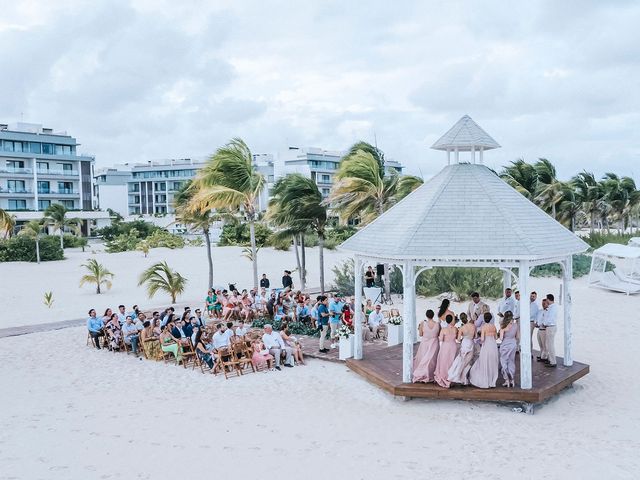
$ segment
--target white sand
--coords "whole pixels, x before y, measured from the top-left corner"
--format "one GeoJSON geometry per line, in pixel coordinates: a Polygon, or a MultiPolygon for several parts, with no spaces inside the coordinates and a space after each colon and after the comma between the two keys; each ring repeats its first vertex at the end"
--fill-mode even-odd
{"type": "MultiPolygon", "coordinates": [[[[506,406],[489,403],[452,401],[398,401],[351,373],[345,366],[310,359],[309,366],[227,380],[172,366],[85,347],[86,330],[79,328],[0,339],[0,374],[3,381],[3,406],[0,410],[0,478],[44,479],[145,478],[216,478],[221,475],[272,478],[301,477],[307,479],[459,478],[638,479],[640,442],[639,385],[637,378],[637,336],[633,327],[640,305],[640,299],[587,288],[583,280],[574,283],[574,358],[591,364],[591,374],[537,410],[533,416],[513,412],[506,406]]],[[[539,290],[557,288],[556,280],[536,279],[532,285],[539,290]]],[[[88,295],[77,301],[81,311],[94,296],[88,295]]],[[[557,336],[558,351],[562,352],[562,333],[557,336]]]]}
{"type": "MultiPolygon", "coordinates": [[[[208,279],[208,267],[205,247],[189,247],[173,250],[162,248],[152,249],[146,258],[138,251],[109,254],[102,251],[101,246],[91,245],[85,253],[78,249],[65,249],[66,260],[38,264],[26,262],[0,263],[0,293],[2,301],[12,306],[13,314],[0,317],[0,328],[81,318],[85,318],[89,308],[95,308],[100,316],[108,306],[114,309],[121,303],[126,305],[128,310],[136,303],[142,308],[160,308],[170,305],[170,296],[161,292],[149,301],[144,287],[137,287],[139,274],[155,262],[167,260],[168,265],[189,279],[185,292],[177,299],[180,304],[203,307],[208,279]],[[97,295],[93,286],[79,287],[79,279],[87,272],[81,265],[93,257],[115,274],[112,289],[97,295]],[[54,303],[51,310],[43,304],[44,292],[53,291],[54,303]]],[[[253,285],[251,261],[242,256],[242,247],[217,247],[212,249],[214,261],[214,285],[225,285],[235,282],[238,288],[249,288],[253,285]]],[[[280,286],[283,269],[293,270],[296,266],[294,250],[287,252],[264,248],[258,251],[259,275],[266,272],[273,286],[280,286]]],[[[318,248],[309,248],[307,252],[308,287],[319,287],[319,271],[318,248]]],[[[336,251],[325,250],[325,269],[326,287],[333,281],[332,267],[348,257],[336,251]]],[[[299,277],[295,271],[293,277],[295,286],[299,287],[299,277]]]]}

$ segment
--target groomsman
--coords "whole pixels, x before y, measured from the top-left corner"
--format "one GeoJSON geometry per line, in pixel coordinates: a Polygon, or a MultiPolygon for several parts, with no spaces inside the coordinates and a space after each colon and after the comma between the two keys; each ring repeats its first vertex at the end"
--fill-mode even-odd
{"type": "Polygon", "coordinates": [[[537,303],[537,294],[534,290],[530,295],[530,324],[531,344],[533,349],[533,335],[536,324],[537,319],[540,308],[537,303]]]}
{"type": "Polygon", "coordinates": [[[554,294],[546,294],[547,305],[546,314],[544,317],[543,321],[546,333],[545,334],[545,350],[547,354],[547,367],[556,367],[555,340],[556,328],[558,312],[558,308],[554,301],[554,294]]]}
{"type": "Polygon", "coordinates": [[[482,308],[488,305],[481,301],[480,296],[478,292],[473,292],[471,295],[471,301],[468,306],[467,312],[468,320],[475,323],[479,316],[486,311],[482,308]]]}
{"type": "Polygon", "coordinates": [[[504,313],[507,311],[514,313],[515,307],[516,302],[512,295],[512,288],[506,288],[504,298],[500,302],[497,315],[504,318],[504,313]]]}
{"type": "Polygon", "coordinates": [[[537,357],[537,361],[542,362],[547,362],[548,355],[546,351],[545,341],[546,329],[544,325],[545,317],[547,313],[548,304],[546,298],[543,298],[542,303],[542,308],[538,312],[536,320],[536,326],[538,327],[537,338],[540,348],[540,356],[537,357]]]}

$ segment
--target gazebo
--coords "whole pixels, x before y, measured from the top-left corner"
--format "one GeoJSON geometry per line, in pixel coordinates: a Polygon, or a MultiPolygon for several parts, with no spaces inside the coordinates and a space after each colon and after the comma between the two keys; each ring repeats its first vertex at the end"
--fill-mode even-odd
{"type": "MultiPolygon", "coordinates": [[[[537,265],[560,263],[563,271],[564,337],[564,366],[572,366],[571,312],[572,255],[586,251],[588,245],[503,181],[491,170],[483,165],[483,152],[501,146],[466,114],[442,137],[431,148],[447,152],[448,164],[439,173],[343,243],[340,250],[353,253],[355,264],[355,305],[362,305],[363,291],[362,287],[363,269],[366,262],[382,262],[395,265],[401,269],[403,277],[403,320],[402,383],[411,383],[414,344],[417,340],[415,296],[415,281],[422,271],[435,267],[490,267],[502,270],[504,287],[511,287],[512,278],[516,277],[522,300],[520,307],[520,389],[532,389],[529,285],[530,270],[537,265]],[[471,163],[460,163],[460,152],[471,152],[471,163]],[[475,152],[480,152],[477,164],[475,152]]],[[[362,309],[356,308],[354,360],[363,359],[362,309]]]]}

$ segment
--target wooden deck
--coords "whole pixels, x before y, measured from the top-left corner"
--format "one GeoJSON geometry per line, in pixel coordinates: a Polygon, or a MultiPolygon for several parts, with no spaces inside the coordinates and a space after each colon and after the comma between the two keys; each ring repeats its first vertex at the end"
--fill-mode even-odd
{"type": "MultiPolygon", "coordinates": [[[[369,381],[396,396],[412,398],[428,398],[484,401],[515,402],[527,404],[534,404],[542,402],[554,395],[589,373],[589,365],[573,361],[572,367],[565,367],[562,363],[563,359],[559,356],[557,368],[548,368],[541,363],[532,358],[533,388],[529,390],[519,389],[519,355],[516,356],[516,388],[507,388],[499,386],[491,389],[481,389],[471,386],[453,385],[449,390],[432,383],[426,384],[422,383],[406,384],[402,382],[402,344],[373,351],[365,352],[362,360],[350,359],[346,361],[349,368],[369,381]]],[[[502,385],[502,378],[499,377],[497,385],[502,385]]],[[[414,347],[414,353],[417,348],[417,343],[414,347]]]]}

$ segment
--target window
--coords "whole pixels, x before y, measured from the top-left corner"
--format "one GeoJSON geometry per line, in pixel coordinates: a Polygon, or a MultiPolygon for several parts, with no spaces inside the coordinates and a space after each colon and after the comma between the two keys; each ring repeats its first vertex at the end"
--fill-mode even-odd
{"type": "Polygon", "coordinates": [[[136,207],[129,207],[129,214],[140,214],[140,207],[134,206],[136,207]]]}
{"type": "Polygon", "coordinates": [[[16,161],[10,160],[12,161],[7,161],[7,168],[8,168],[10,172],[19,173],[23,173],[17,171],[20,170],[24,169],[24,162],[22,161],[16,161]]]}
{"type": "Polygon", "coordinates": [[[38,193],[41,194],[46,194],[51,193],[50,190],[50,182],[48,181],[38,181],[37,184],[38,193]]]}
{"type": "Polygon", "coordinates": [[[180,189],[183,182],[171,182],[172,186],[172,190],[176,191],[180,189]]]}
{"type": "Polygon", "coordinates": [[[37,162],[37,169],[39,173],[48,173],[49,169],[49,163],[47,162],[37,162]]]}
{"type": "Polygon", "coordinates": [[[51,201],[49,200],[38,200],[38,209],[41,210],[45,210],[51,205],[51,201]]]}
{"type": "Polygon", "coordinates": [[[167,211],[166,206],[155,206],[155,213],[167,213],[167,211]]]}
{"type": "Polygon", "coordinates": [[[8,202],[8,208],[10,211],[13,210],[26,210],[26,200],[22,199],[9,199],[8,202]]]}
{"type": "Polygon", "coordinates": [[[72,200],[60,200],[59,202],[66,208],[70,210],[73,210],[75,207],[74,201],[72,200]]]}
{"type": "Polygon", "coordinates": [[[322,178],[322,183],[331,183],[331,176],[326,174],[324,174],[320,177],[322,178]]]}
{"type": "Polygon", "coordinates": [[[70,194],[74,193],[73,190],[73,183],[71,182],[58,182],[58,193],[70,194]]]}
{"type": "Polygon", "coordinates": [[[53,154],[54,152],[54,148],[52,144],[43,143],[42,146],[42,153],[45,154],[53,154]]]}
{"type": "Polygon", "coordinates": [[[140,184],[138,183],[129,183],[128,186],[128,191],[131,192],[139,192],[140,190],[140,184]]]}
{"type": "Polygon", "coordinates": [[[12,152],[14,147],[13,144],[13,142],[11,141],[4,140],[2,143],[3,150],[6,151],[12,152]]]}
{"type": "Polygon", "coordinates": [[[62,172],[66,174],[70,174],[71,173],[73,169],[73,165],[69,163],[58,163],[57,165],[62,172]]]}
{"type": "Polygon", "coordinates": [[[29,152],[32,153],[40,154],[41,152],[41,145],[40,143],[30,142],[29,145],[29,152]]]}
{"type": "Polygon", "coordinates": [[[155,182],[154,187],[155,191],[162,191],[162,192],[166,191],[166,183],[164,182],[155,182]]]}
{"type": "Polygon", "coordinates": [[[139,204],[140,202],[140,196],[138,195],[130,195],[129,194],[128,199],[129,204],[139,204]]]}
{"type": "Polygon", "coordinates": [[[16,142],[18,141],[14,142],[14,152],[22,152],[23,150],[23,143],[21,142],[16,142]]]}
{"type": "Polygon", "coordinates": [[[329,195],[330,191],[330,189],[328,188],[323,188],[322,191],[322,195],[323,197],[327,197],[329,195]]]}
{"type": "Polygon", "coordinates": [[[24,180],[8,180],[7,182],[7,186],[10,193],[27,193],[26,189],[25,182],[24,180]]]}
{"type": "Polygon", "coordinates": [[[158,203],[166,203],[167,198],[166,195],[162,194],[159,194],[155,195],[155,202],[158,203]]]}

